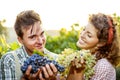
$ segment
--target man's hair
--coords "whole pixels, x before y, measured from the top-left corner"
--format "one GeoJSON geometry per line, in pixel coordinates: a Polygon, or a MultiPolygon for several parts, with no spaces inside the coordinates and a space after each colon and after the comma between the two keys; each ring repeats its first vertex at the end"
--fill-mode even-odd
{"type": "Polygon", "coordinates": [[[16,32],[17,36],[21,37],[22,39],[23,37],[23,33],[22,29],[29,29],[30,27],[28,26],[33,25],[35,24],[33,23],[40,21],[41,25],[42,23],[42,22],[40,18],[40,15],[33,10],[25,10],[27,11],[23,11],[18,14],[16,18],[15,25],[14,23],[14,28],[16,32]]]}

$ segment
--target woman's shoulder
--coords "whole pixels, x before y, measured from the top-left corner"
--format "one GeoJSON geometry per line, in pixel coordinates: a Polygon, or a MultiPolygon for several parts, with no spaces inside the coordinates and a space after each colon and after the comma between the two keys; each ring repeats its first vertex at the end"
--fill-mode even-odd
{"type": "Polygon", "coordinates": [[[97,64],[100,66],[100,65],[103,66],[101,65],[106,66],[108,67],[113,65],[105,58],[101,58],[103,59],[98,60],[97,64]]]}
{"type": "Polygon", "coordinates": [[[95,73],[92,77],[91,80],[116,80],[115,77],[116,79],[116,74],[115,69],[112,65],[107,59],[103,58],[103,59],[98,60],[95,66],[94,65],[95,73]]]}
{"type": "Polygon", "coordinates": [[[115,70],[115,69],[111,63],[105,58],[101,58],[103,59],[98,60],[95,66],[95,68],[101,71],[111,71],[115,70]]]}

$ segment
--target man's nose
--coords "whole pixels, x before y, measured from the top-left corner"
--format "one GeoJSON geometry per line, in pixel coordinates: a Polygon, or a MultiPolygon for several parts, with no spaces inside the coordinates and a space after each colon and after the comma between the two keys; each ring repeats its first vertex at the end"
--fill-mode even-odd
{"type": "Polygon", "coordinates": [[[38,37],[37,41],[40,43],[42,43],[43,42],[41,37],[38,37]]]}

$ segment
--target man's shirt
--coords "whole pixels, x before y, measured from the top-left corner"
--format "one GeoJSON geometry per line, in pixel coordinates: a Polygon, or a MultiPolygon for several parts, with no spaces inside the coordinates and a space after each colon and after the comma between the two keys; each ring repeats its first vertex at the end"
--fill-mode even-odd
{"type": "MultiPolygon", "coordinates": [[[[14,51],[8,52],[4,55],[2,56],[1,61],[1,67],[0,68],[2,76],[1,74],[0,79],[1,80],[20,80],[16,77],[19,75],[21,76],[21,74],[16,74],[16,67],[20,68],[24,63],[24,61],[30,57],[27,53],[24,47],[23,46],[18,49],[14,51]],[[18,61],[20,65],[21,66],[19,66],[15,64],[16,62],[15,61],[15,57],[11,54],[17,54],[18,61]]],[[[57,56],[58,55],[51,52],[46,49],[44,49],[44,53],[49,55],[53,57],[55,59],[57,56]]]]}

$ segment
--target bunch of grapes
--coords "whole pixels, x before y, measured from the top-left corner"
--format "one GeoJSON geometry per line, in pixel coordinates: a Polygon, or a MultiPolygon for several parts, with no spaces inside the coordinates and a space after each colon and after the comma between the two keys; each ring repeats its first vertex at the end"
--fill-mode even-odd
{"type": "Polygon", "coordinates": [[[25,73],[29,65],[33,66],[32,67],[31,73],[36,73],[38,70],[38,68],[42,68],[41,67],[46,65],[47,64],[53,63],[55,65],[59,72],[63,72],[64,71],[64,67],[56,62],[55,60],[51,60],[44,56],[41,56],[37,54],[33,54],[32,56],[25,61],[24,60],[24,64],[21,66],[21,70],[24,74],[25,73]]]}
{"type": "Polygon", "coordinates": [[[94,66],[96,62],[96,60],[95,56],[91,54],[89,50],[85,50],[75,51],[72,49],[68,49],[70,48],[66,49],[61,53],[63,54],[59,54],[59,57],[57,58],[57,62],[65,67],[65,71],[63,72],[62,73],[63,76],[67,76],[68,75],[70,66],[72,61],[73,61],[74,59],[76,68],[82,68],[84,66],[85,67],[84,71],[85,79],[88,80],[89,80],[89,79],[94,73],[93,65],[94,66]]]}

